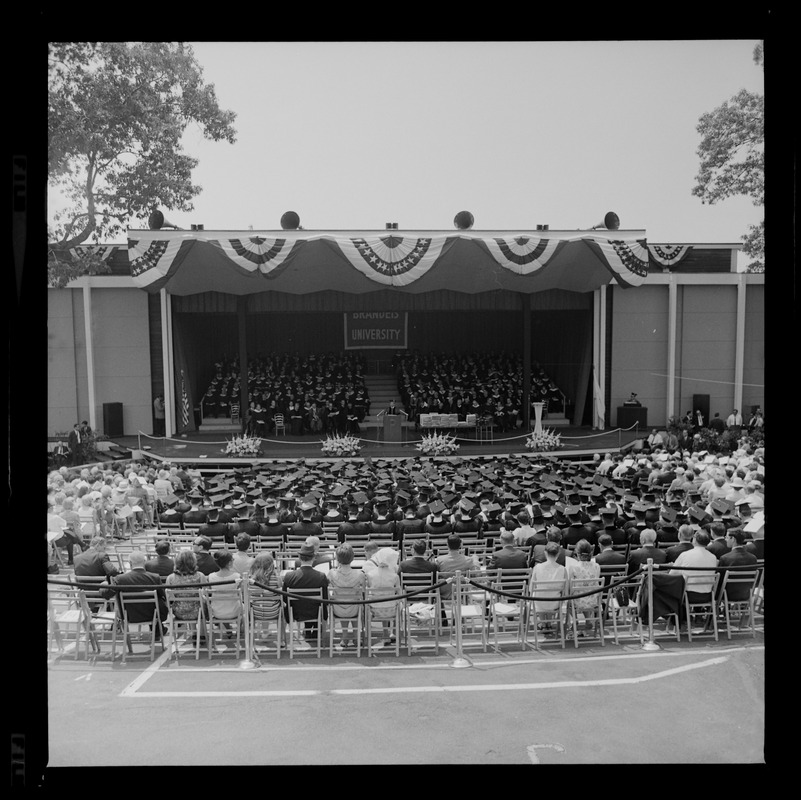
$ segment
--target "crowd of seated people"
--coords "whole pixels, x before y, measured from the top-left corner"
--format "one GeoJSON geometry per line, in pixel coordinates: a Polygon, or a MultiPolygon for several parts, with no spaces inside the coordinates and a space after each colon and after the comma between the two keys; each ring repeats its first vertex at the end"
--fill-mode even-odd
{"type": "MultiPolygon", "coordinates": [[[[282,415],[287,430],[295,436],[310,433],[358,433],[358,426],[369,412],[370,400],[364,377],[365,359],[352,353],[330,353],[324,354],[275,354],[261,355],[248,362],[249,383],[248,387],[249,407],[240,414],[246,434],[265,435],[274,431],[275,415],[282,415]]],[[[225,417],[230,415],[232,405],[238,405],[240,391],[238,359],[224,359],[215,364],[216,374],[203,397],[203,417],[225,417]]]]}
{"type": "MultiPolygon", "coordinates": [[[[513,431],[522,421],[523,381],[523,364],[521,355],[506,353],[485,353],[465,355],[423,353],[413,351],[394,355],[392,365],[397,377],[398,392],[410,418],[418,425],[420,415],[430,413],[457,414],[461,422],[470,413],[482,418],[492,418],[494,426],[501,431],[513,431]]],[[[544,402],[544,414],[563,409],[563,394],[538,362],[533,362],[531,372],[530,403],[544,402]]],[[[533,404],[530,417],[534,417],[533,404]]]]}
{"type": "Polygon", "coordinates": [[[663,450],[637,458],[624,454],[607,454],[583,463],[554,459],[532,460],[524,456],[460,458],[436,463],[417,458],[367,463],[284,461],[220,473],[211,478],[174,467],[158,470],[139,463],[80,471],[63,468],[48,475],[49,527],[53,514],[70,518],[68,498],[91,498],[93,527],[84,534],[85,544],[95,532],[108,535],[109,494],[123,483],[139,482],[152,505],[153,525],[169,522],[233,544],[242,535],[286,538],[291,534],[315,535],[327,531],[343,542],[352,534],[390,534],[399,547],[409,535],[423,533],[443,551],[445,537],[451,534],[479,538],[494,547],[511,546],[500,539],[502,531],[514,532],[514,545],[524,551],[529,567],[544,561],[547,541],[557,541],[568,554],[584,539],[596,557],[608,544],[625,547],[627,560],[645,545],[681,551],[686,531],[707,531],[718,558],[736,545],[725,538],[731,530],[742,534],[744,550],[764,560],[764,450],[743,448],[728,456],[663,450]],[[168,482],[171,490],[160,497],[155,482],[168,482]],[[757,517],[763,525],[751,526],[757,517]]]}

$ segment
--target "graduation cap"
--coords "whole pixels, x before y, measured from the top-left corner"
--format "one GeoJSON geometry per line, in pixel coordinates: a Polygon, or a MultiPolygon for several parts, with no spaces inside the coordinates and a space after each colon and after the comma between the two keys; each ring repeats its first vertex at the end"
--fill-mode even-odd
{"type": "Polygon", "coordinates": [[[729,510],[728,504],[725,500],[721,499],[716,499],[710,504],[712,509],[712,510],[721,515],[726,514],[729,510]]]}
{"type": "Polygon", "coordinates": [[[430,511],[434,514],[440,514],[444,511],[446,507],[442,501],[438,500],[434,500],[429,506],[430,511]]]}
{"type": "Polygon", "coordinates": [[[224,504],[227,500],[231,499],[233,495],[229,492],[222,492],[218,493],[209,495],[211,501],[215,506],[224,504]]]}
{"type": "Polygon", "coordinates": [[[635,502],[631,510],[635,513],[641,513],[643,514],[649,510],[650,506],[644,503],[640,502],[635,502]]]}
{"type": "Polygon", "coordinates": [[[670,508],[662,509],[660,516],[667,523],[671,524],[675,523],[677,516],[676,511],[670,508]]]}
{"type": "Polygon", "coordinates": [[[353,502],[359,505],[362,505],[368,502],[368,497],[365,492],[361,491],[356,491],[352,496],[353,502]]]}
{"type": "Polygon", "coordinates": [[[178,502],[178,498],[174,493],[169,493],[164,499],[164,503],[168,506],[174,505],[178,502]]]}
{"type": "Polygon", "coordinates": [[[706,514],[701,510],[694,506],[688,510],[688,515],[691,520],[697,524],[701,524],[706,518],[706,514]]]}
{"type": "Polygon", "coordinates": [[[489,505],[487,509],[488,513],[495,514],[499,513],[502,509],[501,506],[496,503],[493,503],[489,505]]]}
{"type": "Polygon", "coordinates": [[[564,514],[570,517],[575,517],[581,515],[581,510],[579,506],[573,505],[568,505],[564,507],[564,514]]]}
{"type": "Polygon", "coordinates": [[[469,512],[476,506],[474,502],[463,495],[459,502],[459,505],[464,511],[469,512]]]}
{"type": "Polygon", "coordinates": [[[343,498],[349,491],[347,487],[340,484],[340,485],[335,486],[331,489],[330,493],[333,498],[343,498]]]}

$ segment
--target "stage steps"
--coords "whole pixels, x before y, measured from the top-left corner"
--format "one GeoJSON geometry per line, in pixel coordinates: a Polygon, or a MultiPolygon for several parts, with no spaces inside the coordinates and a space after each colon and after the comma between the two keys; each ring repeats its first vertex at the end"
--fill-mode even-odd
{"type": "MultiPolygon", "coordinates": [[[[365,376],[365,384],[371,403],[370,409],[371,413],[367,415],[361,425],[365,427],[381,426],[383,417],[378,417],[378,414],[389,406],[391,400],[394,399],[397,407],[404,410],[398,392],[396,375],[389,373],[365,376]]],[[[403,425],[413,427],[413,423],[409,422],[404,418],[403,425]]]]}

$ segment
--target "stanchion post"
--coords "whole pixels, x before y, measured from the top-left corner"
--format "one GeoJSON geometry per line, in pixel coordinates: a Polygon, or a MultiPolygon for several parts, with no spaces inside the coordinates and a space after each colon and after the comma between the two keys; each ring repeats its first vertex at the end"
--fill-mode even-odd
{"type": "MultiPolygon", "coordinates": [[[[246,573],[243,577],[243,598],[245,649],[245,659],[239,662],[239,668],[245,670],[253,669],[258,665],[253,658],[251,643],[250,626],[250,618],[249,581],[246,573]]],[[[280,630],[276,633],[280,638],[280,630]]]]}
{"type": "Polygon", "coordinates": [[[456,639],[456,656],[450,665],[454,668],[464,668],[472,666],[469,660],[464,657],[462,651],[461,599],[462,595],[461,582],[461,570],[457,570],[454,578],[455,586],[451,594],[452,602],[452,622],[455,627],[456,639]]]}
{"type": "Polygon", "coordinates": [[[655,651],[661,649],[660,645],[656,643],[654,638],[653,615],[653,558],[647,559],[647,572],[646,577],[647,581],[648,601],[648,622],[649,640],[642,645],[642,649],[648,651],[655,651]]]}

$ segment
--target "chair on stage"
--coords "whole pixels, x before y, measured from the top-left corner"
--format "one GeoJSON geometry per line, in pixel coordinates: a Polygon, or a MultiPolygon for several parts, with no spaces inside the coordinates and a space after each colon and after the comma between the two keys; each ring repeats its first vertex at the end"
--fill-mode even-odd
{"type": "Polygon", "coordinates": [[[273,418],[273,424],[276,437],[279,433],[279,430],[286,437],[286,430],[285,419],[283,414],[275,414],[273,418]]]}

